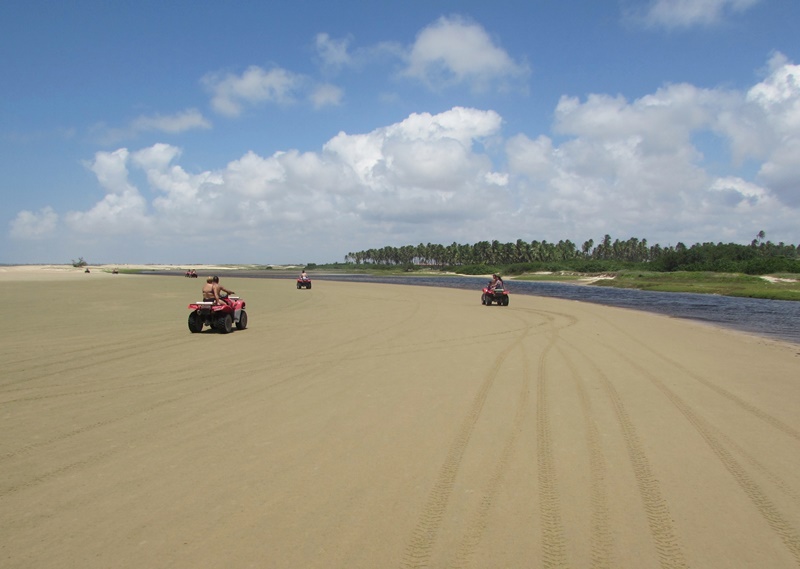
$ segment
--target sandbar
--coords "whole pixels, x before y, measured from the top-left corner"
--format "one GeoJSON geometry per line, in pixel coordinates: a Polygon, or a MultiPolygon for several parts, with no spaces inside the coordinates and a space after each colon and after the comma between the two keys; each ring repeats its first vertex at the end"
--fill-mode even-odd
{"type": "Polygon", "coordinates": [[[227,333],[189,333],[187,304],[198,299],[203,280],[36,267],[1,268],[0,279],[10,293],[0,336],[0,565],[4,568],[274,568],[559,567],[656,568],[798,567],[800,555],[800,346],[658,315],[567,300],[512,295],[509,307],[481,306],[480,291],[316,281],[311,290],[297,290],[293,279],[221,278],[247,302],[248,328],[227,333]]]}

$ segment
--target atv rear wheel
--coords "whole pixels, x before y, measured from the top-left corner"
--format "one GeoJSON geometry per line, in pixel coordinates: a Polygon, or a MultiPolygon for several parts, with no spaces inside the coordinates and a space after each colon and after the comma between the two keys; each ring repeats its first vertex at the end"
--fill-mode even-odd
{"type": "Polygon", "coordinates": [[[240,314],[239,321],[237,321],[235,325],[236,325],[237,330],[244,330],[247,326],[248,319],[247,314],[245,310],[242,310],[240,314]]]}
{"type": "Polygon", "coordinates": [[[503,299],[503,306],[508,306],[509,304],[509,297],[507,296],[506,295],[503,299]]]}
{"type": "Polygon", "coordinates": [[[215,321],[215,329],[220,333],[225,334],[231,332],[232,328],[232,319],[230,314],[226,314],[218,317],[215,321]]]}
{"type": "Polygon", "coordinates": [[[202,318],[198,312],[194,311],[189,314],[188,320],[188,324],[189,330],[193,333],[197,333],[202,331],[204,323],[202,318]]]}

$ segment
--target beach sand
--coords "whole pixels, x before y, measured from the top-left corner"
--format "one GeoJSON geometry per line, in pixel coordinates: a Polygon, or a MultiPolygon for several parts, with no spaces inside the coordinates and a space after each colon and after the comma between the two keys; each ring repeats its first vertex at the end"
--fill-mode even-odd
{"type": "Polygon", "coordinates": [[[312,290],[296,290],[293,279],[221,279],[247,301],[249,328],[227,334],[188,332],[188,303],[198,299],[203,280],[8,266],[0,272],[7,295],[4,325],[0,329],[0,566],[4,568],[98,568],[515,568],[798,567],[800,556],[800,346],[646,313],[564,300],[512,295],[509,307],[482,307],[479,291],[316,281],[312,290]]]}

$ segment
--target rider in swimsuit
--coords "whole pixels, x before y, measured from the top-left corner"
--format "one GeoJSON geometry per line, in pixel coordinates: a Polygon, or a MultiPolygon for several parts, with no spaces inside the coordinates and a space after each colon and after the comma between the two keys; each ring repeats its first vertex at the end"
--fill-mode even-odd
{"type": "Polygon", "coordinates": [[[231,304],[226,298],[230,295],[235,294],[235,292],[231,290],[227,289],[219,284],[219,276],[214,276],[209,278],[213,279],[212,280],[213,291],[216,298],[220,303],[224,303],[231,304]],[[225,293],[224,297],[222,293],[225,293]]]}
{"type": "Polygon", "coordinates": [[[220,299],[219,298],[218,292],[214,284],[213,277],[209,276],[206,281],[206,284],[202,287],[203,302],[213,302],[214,304],[218,304],[220,299]]]}

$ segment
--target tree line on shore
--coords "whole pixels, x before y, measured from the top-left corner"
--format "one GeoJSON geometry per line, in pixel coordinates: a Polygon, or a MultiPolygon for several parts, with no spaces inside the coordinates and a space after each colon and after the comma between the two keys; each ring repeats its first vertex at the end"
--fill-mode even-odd
{"type": "Polygon", "coordinates": [[[660,272],[686,271],[738,272],[747,274],[800,273],[800,245],[772,243],[761,230],[749,245],[730,243],[699,243],[689,246],[679,242],[675,246],[648,245],[647,240],[633,237],[626,240],[613,239],[607,233],[597,245],[591,238],[579,247],[568,239],[552,243],[545,240],[528,242],[518,238],[516,242],[482,241],[472,244],[426,244],[382,247],[347,253],[344,259],[346,263],[361,266],[395,268],[399,266],[411,269],[422,266],[468,274],[503,269],[507,275],[540,270],[554,271],[567,270],[589,273],[596,273],[634,268],[660,272]]]}

